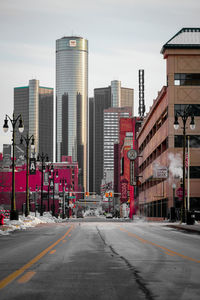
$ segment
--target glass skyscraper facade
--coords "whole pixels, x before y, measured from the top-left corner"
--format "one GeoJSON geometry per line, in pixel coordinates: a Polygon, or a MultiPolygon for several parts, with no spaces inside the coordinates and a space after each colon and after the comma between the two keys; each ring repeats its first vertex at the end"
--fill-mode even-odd
{"type": "Polygon", "coordinates": [[[87,187],[87,135],[88,113],[88,42],[85,38],[71,36],[73,37],[64,37],[56,41],[56,160],[61,161],[62,156],[72,156],[72,161],[78,161],[80,170],[80,183],[86,189],[87,187]]]}
{"type": "MultiPolygon", "coordinates": [[[[53,88],[39,86],[39,80],[33,79],[29,81],[29,86],[18,87],[14,88],[14,112],[17,117],[20,113],[23,119],[24,129],[23,135],[26,137],[28,133],[29,136],[34,135],[34,139],[35,149],[36,155],[38,152],[43,153],[41,152],[47,153],[50,160],[53,161],[53,88]]],[[[20,140],[21,134],[16,130],[16,143],[18,148],[23,150],[24,146],[20,144],[20,140]]]]}

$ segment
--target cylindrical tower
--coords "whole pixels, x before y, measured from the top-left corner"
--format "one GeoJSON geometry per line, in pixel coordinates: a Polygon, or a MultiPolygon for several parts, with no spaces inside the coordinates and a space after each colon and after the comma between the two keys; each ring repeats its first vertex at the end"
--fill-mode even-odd
{"type": "Polygon", "coordinates": [[[81,170],[80,177],[80,182],[86,190],[87,180],[87,127],[88,105],[88,41],[80,37],[71,36],[73,37],[64,37],[56,41],[56,160],[61,161],[62,155],[72,156],[73,161],[78,161],[81,170]]]}

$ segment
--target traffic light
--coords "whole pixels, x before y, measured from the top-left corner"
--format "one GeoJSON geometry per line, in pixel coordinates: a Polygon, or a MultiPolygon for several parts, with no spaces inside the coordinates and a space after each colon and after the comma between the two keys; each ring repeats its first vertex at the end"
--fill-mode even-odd
{"type": "Polygon", "coordinates": [[[111,193],[110,191],[109,196],[112,197],[112,192],[111,193]]]}
{"type": "Polygon", "coordinates": [[[109,193],[105,193],[105,197],[108,198],[109,197],[109,193]]]}
{"type": "Polygon", "coordinates": [[[88,197],[89,196],[89,192],[85,192],[85,196],[88,197]]]}

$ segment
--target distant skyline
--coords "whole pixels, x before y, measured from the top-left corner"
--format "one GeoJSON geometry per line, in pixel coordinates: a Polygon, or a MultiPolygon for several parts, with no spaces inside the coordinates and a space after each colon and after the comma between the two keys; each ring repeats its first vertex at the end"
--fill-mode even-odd
{"type": "MultiPolygon", "coordinates": [[[[160,53],[162,46],[183,27],[200,27],[199,15],[200,7],[200,0],[169,0],[165,2],[158,0],[77,0],[71,1],[55,0],[37,0],[33,1],[21,0],[16,1],[8,0],[0,0],[0,72],[1,92],[0,129],[3,125],[5,114],[13,115],[14,87],[27,86],[30,79],[36,79],[40,81],[40,85],[55,88],[55,40],[65,36],[77,35],[89,40],[89,97],[92,97],[94,88],[107,87],[112,80],[120,80],[123,87],[134,88],[134,107],[135,115],[138,115],[138,69],[145,69],[145,95],[146,113],[152,104],[162,86],[166,84],[166,72],[165,61],[160,53]]],[[[0,133],[0,153],[4,143],[11,143],[11,134],[5,134],[1,128],[0,133]]]]}

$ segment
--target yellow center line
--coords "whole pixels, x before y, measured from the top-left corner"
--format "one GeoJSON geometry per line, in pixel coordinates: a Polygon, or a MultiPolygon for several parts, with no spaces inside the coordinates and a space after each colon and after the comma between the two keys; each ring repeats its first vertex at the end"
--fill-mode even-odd
{"type": "Polygon", "coordinates": [[[25,283],[29,281],[36,273],[37,272],[32,271],[28,271],[30,272],[25,273],[22,277],[17,280],[19,284],[20,283],[25,283]]]}
{"type": "Polygon", "coordinates": [[[50,254],[53,254],[57,251],[55,249],[51,251],[50,250],[50,254]]]}
{"type": "Polygon", "coordinates": [[[164,251],[164,253],[170,256],[176,256],[174,254],[164,251]]]}
{"type": "Polygon", "coordinates": [[[6,286],[23,273],[35,263],[39,260],[45,255],[53,248],[65,238],[70,232],[72,230],[74,226],[72,225],[64,235],[64,236],[59,239],[54,243],[50,246],[44,250],[30,261],[22,267],[9,275],[7,277],[0,281],[0,289],[4,288],[6,286]]]}
{"type": "Polygon", "coordinates": [[[191,261],[195,262],[200,263],[200,260],[195,259],[184,255],[180,253],[174,251],[164,247],[160,245],[144,239],[135,234],[128,231],[123,228],[120,228],[120,230],[126,233],[130,236],[134,237],[140,241],[144,243],[146,243],[152,245],[161,249],[165,251],[169,255],[176,255],[180,257],[188,260],[191,261]]]}

